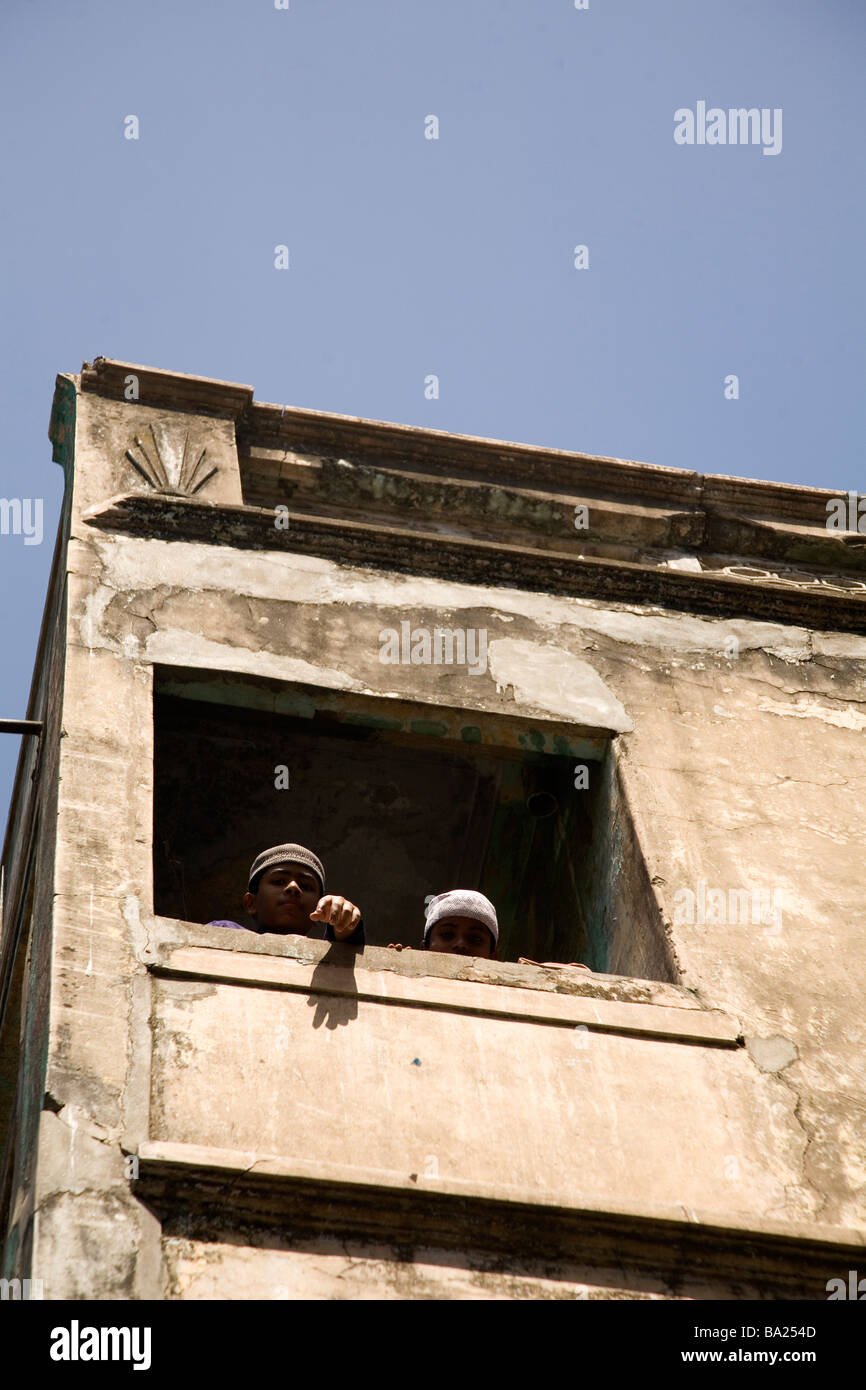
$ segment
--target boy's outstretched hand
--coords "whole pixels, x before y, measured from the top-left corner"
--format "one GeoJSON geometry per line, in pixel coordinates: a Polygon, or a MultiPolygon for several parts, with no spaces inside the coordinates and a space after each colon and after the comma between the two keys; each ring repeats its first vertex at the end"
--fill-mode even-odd
{"type": "Polygon", "coordinates": [[[336,940],[344,940],[353,934],[361,919],[360,909],[341,896],[327,895],[320,899],[315,910],[310,915],[310,921],[323,921],[331,924],[336,940]]]}

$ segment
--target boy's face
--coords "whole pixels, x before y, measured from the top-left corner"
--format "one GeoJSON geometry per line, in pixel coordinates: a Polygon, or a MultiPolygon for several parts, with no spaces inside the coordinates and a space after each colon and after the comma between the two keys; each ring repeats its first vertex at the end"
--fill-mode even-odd
{"type": "Polygon", "coordinates": [[[487,958],[494,958],[496,950],[492,935],[486,927],[472,918],[457,916],[441,920],[432,928],[427,939],[427,950],[487,958]]]}
{"type": "Polygon", "coordinates": [[[244,909],[255,917],[259,926],[274,933],[306,935],[314,925],[310,920],[310,914],[315,910],[322,895],[320,883],[315,874],[303,864],[288,862],[270,868],[262,874],[255,893],[247,893],[244,898],[244,909]]]}

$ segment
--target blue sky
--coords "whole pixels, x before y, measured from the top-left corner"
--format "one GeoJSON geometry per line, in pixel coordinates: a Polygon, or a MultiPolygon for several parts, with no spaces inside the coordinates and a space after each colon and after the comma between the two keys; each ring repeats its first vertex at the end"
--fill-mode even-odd
{"type": "MultiPolygon", "coordinates": [[[[0,497],[44,499],[43,544],[0,534],[0,715],[24,715],[63,483],[46,435],[55,374],[100,355],[252,384],[257,399],[699,470],[863,491],[866,359],[862,238],[866,192],[861,128],[866,8],[860,0],[590,0],[587,11],[562,0],[291,0],[287,11],[265,0],[2,0],[0,7],[0,314],[2,318],[0,497]],[[782,149],[674,143],[674,111],[707,107],[782,109],[782,149]],[[288,245],[290,269],[275,270],[275,246],[288,245]],[[439,399],[424,398],[427,375],[439,376],[439,399]],[[588,268],[574,269],[574,246],[588,247],[588,268]],[[727,375],[739,377],[739,399],[724,398],[727,375]],[[424,138],[428,115],[439,118],[439,140],[424,138]],[[123,136],[128,115],[139,118],[139,139],[123,136]]],[[[19,739],[0,734],[0,818],[5,819],[19,739]]]]}

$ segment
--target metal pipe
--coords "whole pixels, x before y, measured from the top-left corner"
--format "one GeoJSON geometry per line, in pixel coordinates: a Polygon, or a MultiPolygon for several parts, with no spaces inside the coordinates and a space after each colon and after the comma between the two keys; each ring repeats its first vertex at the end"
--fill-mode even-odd
{"type": "Polygon", "coordinates": [[[40,721],[5,719],[0,719],[0,733],[9,733],[27,736],[38,736],[42,735],[44,724],[40,721]]]}

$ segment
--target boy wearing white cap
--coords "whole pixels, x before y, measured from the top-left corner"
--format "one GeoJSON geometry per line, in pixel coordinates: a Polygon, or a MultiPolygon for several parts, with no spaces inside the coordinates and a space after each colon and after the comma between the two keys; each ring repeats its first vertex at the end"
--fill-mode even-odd
{"type": "Polygon", "coordinates": [[[432,897],[427,908],[422,947],[432,951],[494,959],[497,951],[499,930],[495,908],[487,898],[478,891],[457,889],[432,897]]]}
{"type": "Polygon", "coordinates": [[[365,945],[365,935],[360,910],[348,900],[336,895],[325,895],[325,874],[323,865],[316,855],[305,847],[293,843],[269,848],[257,856],[250,869],[247,892],[243,900],[245,911],[255,920],[255,925],[247,928],[231,920],[216,920],[207,924],[231,929],[248,930],[263,933],[308,935],[316,922],[327,922],[325,940],[348,942],[356,947],[365,945]]]}
{"type": "MultiPolygon", "coordinates": [[[[499,931],[495,907],[485,896],[476,891],[457,889],[435,896],[428,900],[422,948],[434,951],[492,959],[497,955],[499,931]]],[[[544,965],[559,969],[580,969],[591,973],[586,965],[576,963],[538,962],[519,956],[517,964],[544,965]]],[[[391,944],[390,949],[404,950],[401,944],[391,944]]]]}
{"type": "MultiPolygon", "coordinates": [[[[432,951],[493,959],[496,955],[499,931],[495,909],[490,901],[478,891],[457,889],[432,897],[427,906],[422,948],[432,951]]],[[[391,943],[391,949],[403,950],[402,945],[391,943]]]]}

